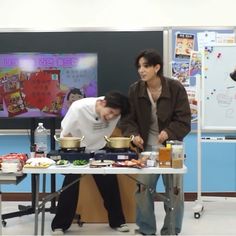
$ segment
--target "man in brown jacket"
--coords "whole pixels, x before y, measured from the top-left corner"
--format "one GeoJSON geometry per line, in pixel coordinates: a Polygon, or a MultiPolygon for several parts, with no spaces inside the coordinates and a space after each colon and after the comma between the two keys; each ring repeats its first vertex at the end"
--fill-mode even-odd
{"type": "MultiPolygon", "coordinates": [[[[142,150],[150,150],[164,144],[168,140],[177,140],[182,141],[185,136],[190,132],[191,126],[191,113],[187,95],[184,87],[179,81],[172,79],[163,76],[163,62],[161,56],[154,50],[143,50],[136,58],[135,64],[141,79],[130,86],[129,91],[129,97],[131,108],[131,113],[127,118],[121,121],[120,127],[125,135],[134,135],[133,143],[142,150]]],[[[136,192],[136,202],[137,206],[136,213],[136,222],[139,227],[139,232],[144,235],[156,234],[156,223],[154,211],[154,195],[148,189],[141,185],[136,192]]],[[[177,204],[175,210],[175,235],[181,232],[184,207],[184,197],[182,183],[176,193],[177,204]]],[[[138,180],[153,189],[156,189],[156,185],[160,175],[153,174],[151,175],[142,175],[138,176],[138,180]]],[[[161,235],[169,235],[170,212],[165,203],[165,208],[166,214],[163,226],[161,230],[161,235]]],[[[168,188],[168,183],[167,176],[163,174],[162,178],[166,189],[168,188]]]]}

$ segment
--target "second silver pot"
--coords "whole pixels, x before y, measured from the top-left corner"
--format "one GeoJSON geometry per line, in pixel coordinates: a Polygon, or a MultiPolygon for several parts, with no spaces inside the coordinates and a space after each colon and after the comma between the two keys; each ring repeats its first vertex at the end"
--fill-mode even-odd
{"type": "Polygon", "coordinates": [[[134,136],[126,137],[111,137],[109,138],[106,136],[104,137],[107,142],[107,146],[110,148],[129,148],[130,146],[130,142],[133,140],[134,136]]]}
{"type": "Polygon", "coordinates": [[[80,148],[81,141],[84,139],[84,135],[82,138],[76,137],[67,137],[57,138],[55,134],[54,136],[55,140],[59,142],[61,148],[80,148]]]}

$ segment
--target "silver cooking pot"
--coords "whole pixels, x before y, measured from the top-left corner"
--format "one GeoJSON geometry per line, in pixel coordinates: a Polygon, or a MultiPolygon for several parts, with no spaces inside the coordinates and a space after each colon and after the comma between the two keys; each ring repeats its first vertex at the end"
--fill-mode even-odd
{"type": "Polygon", "coordinates": [[[61,148],[80,148],[80,144],[83,139],[84,139],[84,136],[81,137],[83,138],[75,137],[63,137],[57,138],[55,134],[54,137],[54,139],[59,142],[61,148]]]}
{"type": "Polygon", "coordinates": [[[134,137],[133,135],[129,137],[112,137],[108,138],[107,136],[104,137],[107,142],[107,146],[110,148],[128,148],[130,147],[130,143],[133,139],[134,137]]]}

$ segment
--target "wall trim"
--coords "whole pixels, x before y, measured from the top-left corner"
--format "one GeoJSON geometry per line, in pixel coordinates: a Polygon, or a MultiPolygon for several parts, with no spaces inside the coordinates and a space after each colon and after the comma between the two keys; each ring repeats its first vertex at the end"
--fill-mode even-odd
{"type": "Polygon", "coordinates": [[[53,27],[47,28],[43,27],[41,28],[36,27],[32,28],[28,27],[24,28],[0,28],[0,33],[4,33],[21,32],[27,33],[28,32],[75,32],[123,32],[142,31],[162,31],[164,27],[162,26],[158,26],[156,27],[53,27]]]}
{"type": "MultiPolygon", "coordinates": [[[[32,197],[31,198],[31,193],[2,193],[2,201],[31,201],[32,197]]],[[[208,196],[225,197],[236,197],[236,192],[206,192],[201,194],[203,195],[201,196],[208,196]]],[[[193,201],[197,200],[197,193],[195,192],[188,192],[186,193],[185,194],[185,201],[193,201]]],[[[45,193],[40,193],[39,197],[40,201],[45,195],[45,193]]],[[[155,197],[155,201],[159,201],[159,199],[155,197]]]]}

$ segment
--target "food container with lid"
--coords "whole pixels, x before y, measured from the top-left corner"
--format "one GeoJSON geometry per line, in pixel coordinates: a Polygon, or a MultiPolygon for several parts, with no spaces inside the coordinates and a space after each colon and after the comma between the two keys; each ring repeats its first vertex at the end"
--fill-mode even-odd
{"type": "Polygon", "coordinates": [[[1,168],[3,173],[14,173],[20,171],[22,168],[22,166],[19,159],[3,159],[1,164],[1,168]]]}
{"type": "Polygon", "coordinates": [[[183,168],[184,158],[184,145],[182,141],[174,140],[172,140],[167,142],[171,147],[172,151],[172,168],[183,168]]]}
{"type": "Polygon", "coordinates": [[[159,157],[159,152],[153,151],[144,151],[146,152],[141,152],[140,155],[140,159],[141,163],[145,164],[145,166],[150,167],[157,166],[157,164],[159,157]]]}

